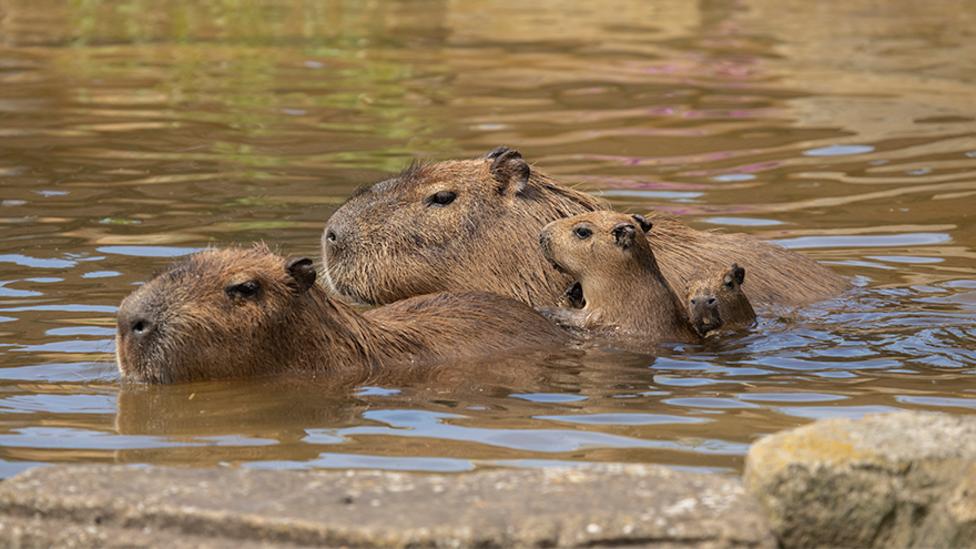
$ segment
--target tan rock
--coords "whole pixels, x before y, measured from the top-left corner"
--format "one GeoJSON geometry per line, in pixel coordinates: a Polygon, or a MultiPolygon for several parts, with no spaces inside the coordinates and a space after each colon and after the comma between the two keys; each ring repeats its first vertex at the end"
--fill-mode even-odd
{"type": "Polygon", "coordinates": [[[827,420],[763,438],[751,447],[746,463],[745,480],[747,488],[762,505],[779,540],[785,547],[976,547],[976,416],[954,416],[932,413],[904,412],[863,418],[827,420]]]}

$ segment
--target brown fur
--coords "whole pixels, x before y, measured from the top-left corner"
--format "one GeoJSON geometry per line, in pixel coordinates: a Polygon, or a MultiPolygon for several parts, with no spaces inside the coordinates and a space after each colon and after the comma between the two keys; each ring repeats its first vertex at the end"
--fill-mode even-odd
{"type": "Polygon", "coordinates": [[[700,340],[690,325],[684,306],[661,272],[645,233],[651,227],[642,217],[607,211],[597,211],[558,220],[545,226],[538,237],[544,254],[556,269],[564,271],[578,282],[581,294],[578,298],[582,307],[576,315],[578,327],[605,332],[616,332],[628,339],[636,339],[648,346],[665,341],[693,342],[700,340]]]}
{"type": "Polygon", "coordinates": [[[192,255],[145,284],[124,300],[118,313],[117,358],[123,378],[156,383],[247,377],[290,372],[317,372],[355,382],[373,378],[378,371],[398,366],[405,368],[448,360],[489,356],[534,348],[553,348],[567,341],[565,333],[527,306],[512,299],[485,293],[438,294],[421,296],[362,313],[334,299],[315,283],[315,273],[308,259],[288,262],[261,245],[250,249],[211,249],[192,255]],[[240,295],[240,284],[256,284],[258,289],[253,295],[240,295]]]}
{"type": "MultiPolygon", "coordinates": [[[[500,147],[483,158],[413,166],[399,176],[361,189],[331,216],[323,233],[322,244],[326,278],[332,288],[346,297],[368,303],[387,303],[410,296],[437,291],[482,290],[510,296],[537,307],[553,306],[569,282],[568,277],[551,269],[533,242],[543,226],[554,220],[590,211],[610,209],[602,200],[563,186],[542,173],[531,169],[517,152],[500,147]],[[447,206],[430,203],[437,192],[453,191],[457,198],[447,206]]],[[[844,279],[810,258],[743,234],[724,234],[694,230],[674,218],[661,214],[649,215],[656,227],[649,237],[664,274],[674,288],[684,288],[699,272],[716,270],[737,261],[757,276],[746,291],[753,303],[760,306],[798,306],[836,296],[848,286],[844,279]]]]}
{"type": "Polygon", "coordinates": [[[688,308],[689,320],[699,334],[703,336],[710,332],[725,329],[737,329],[751,326],[756,321],[756,314],[743,290],[743,285],[745,278],[745,269],[734,263],[730,267],[717,273],[709,273],[691,282],[686,292],[686,304],[688,308]]]}
{"type": "Polygon", "coordinates": [[[534,242],[546,221],[604,207],[598,199],[561,187],[542,174],[534,173],[523,183],[511,168],[526,166],[520,158],[496,164],[493,174],[491,160],[453,161],[414,166],[398,176],[361,190],[331,217],[322,236],[326,280],[339,293],[365,303],[387,303],[413,295],[437,291],[484,290],[510,296],[532,305],[551,304],[557,288],[565,287],[569,279],[547,267],[534,242]],[[439,191],[455,191],[457,199],[443,208],[425,202],[439,191]],[[337,235],[334,242],[329,240],[330,233],[337,235]]]}

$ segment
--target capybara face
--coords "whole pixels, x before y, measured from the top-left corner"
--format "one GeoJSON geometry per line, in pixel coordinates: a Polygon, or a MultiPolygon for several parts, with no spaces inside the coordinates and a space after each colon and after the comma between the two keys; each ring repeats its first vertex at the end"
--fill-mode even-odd
{"type": "Polygon", "coordinates": [[[626,272],[637,258],[653,258],[653,253],[644,235],[652,227],[651,223],[642,216],[625,214],[609,211],[599,211],[579,215],[551,222],[541,230],[539,241],[543,253],[556,269],[567,273],[576,279],[587,277],[598,277],[617,278],[616,273],[626,272]]]}
{"type": "Polygon", "coordinates": [[[263,245],[248,249],[211,249],[194,254],[172,266],[129,295],[119,307],[117,322],[117,362],[122,376],[130,380],[155,383],[170,383],[226,377],[241,377],[273,372],[280,363],[282,332],[291,329],[301,298],[315,282],[315,272],[311,260],[305,258],[288,261],[271,253],[263,245]]]}
{"type": "Polygon", "coordinates": [[[603,204],[597,199],[566,189],[533,175],[530,168],[518,152],[501,146],[480,159],[415,165],[395,177],[358,190],[328,221],[321,240],[327,283],[339,294],[369,304],[389,303],[410,296],[445,290],[484,290],[519,298],[544,293],[548,284],[554,286],[553,300],[562,284],[561,275],[541,272],[536,266],[544,263],[537,247],[521,238],[529,230],[533,234],[547,222],[580,211],[595,209],[603,204]]]}
{"type": "Polygon", "coordinates": [[[728,317],[741,302],[748,301],[742,291],[742,285],[745,279],[745,269],[733,263],[730,268],[717,274],[704,276],[690,283],[686,294],[689,319],[697,332],[703,336],[709,332],[721,329],[729,319],[723,319],[723,309],[728,317]]]}

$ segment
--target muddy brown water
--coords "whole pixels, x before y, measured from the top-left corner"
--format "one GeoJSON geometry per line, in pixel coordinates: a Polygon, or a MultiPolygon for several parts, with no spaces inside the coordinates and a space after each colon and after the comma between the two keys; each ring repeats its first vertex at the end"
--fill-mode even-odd
{"type": "Polygon", "coordinates": [[[43,463],[110,462],[277,468],[370,468],[439,471],[612,461],[655,463],[717,471],[737,471],[749,443],[763,434],[822,418],[905,409],[976,413],[976,227],[976,11],[968,1],[823,3],[775,0],[568,2],[193,2],[0,0],[0,477],[43,463]],[[114,310],[124,296],[167,262],[205,246],[264,240],[289,253],[316,256],[322,223],[354,188],[400,169],[416,156],[439,159],[480,155],[500,143],[518,147],[535,165],[633,212],[657,208],[685,216],[696,227],[750,233],[808,253],[855,280],[858,289],[840,299],[785,316],[766,316],[752,333],[703,347],[667,349],[655,358],[612,353],[490,362],[452,385],[367,387],[336,394],[314,381],[264,380],[161,387],[121,387],[112,361],[114,310]]]}

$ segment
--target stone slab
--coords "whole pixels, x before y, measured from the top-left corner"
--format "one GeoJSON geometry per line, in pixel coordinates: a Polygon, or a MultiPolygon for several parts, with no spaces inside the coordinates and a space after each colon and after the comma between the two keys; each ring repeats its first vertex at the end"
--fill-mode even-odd
{"type": "Polygon", "coordinates": [[[58,546],[115,545],[140,546],[151,545],[213,547],[264,545],[374,547],[650,546],[655,547],[775,547],[775,543],[758,508],[738,480],[717,475],[688,473],[661,467],[624,465],[524,470],[495,470],[455,475],[439,475],[362,471],[324,472],[267,471],[239,469],[188,469],[86,465],[33,469],[0,483],[0,546],[58,546]]]}

